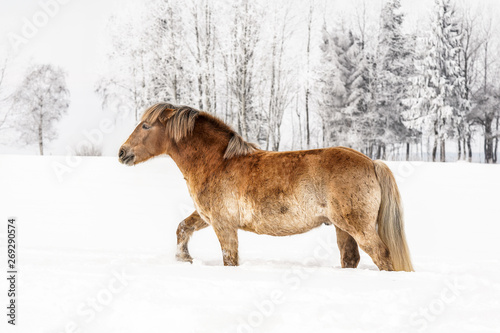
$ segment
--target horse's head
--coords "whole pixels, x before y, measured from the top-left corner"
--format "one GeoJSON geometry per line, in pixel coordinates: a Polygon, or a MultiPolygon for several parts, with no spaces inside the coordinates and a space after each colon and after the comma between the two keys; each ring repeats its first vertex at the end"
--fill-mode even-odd
{"type": "Polygon", "coordinates": [[[166,136],[166,121],[176,112],[172,109],[163,108],[161,112],[157,111],[158,107],[155,105],[146,111],[140,122],[124,144],[120,148],[118,155],[120,162],[129,166],[137,164],[159,155],[167,153],[169,141],[166,136]]]}

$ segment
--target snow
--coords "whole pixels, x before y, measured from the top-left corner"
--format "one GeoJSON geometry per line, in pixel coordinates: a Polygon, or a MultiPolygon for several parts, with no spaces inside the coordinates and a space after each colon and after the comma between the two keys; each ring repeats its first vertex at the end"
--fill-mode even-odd
{"type": "MultiPolygon", "coordinates": [[[[0,230],[1,253],[6,253],[6,216],[15,216],[18,220],[19,295],[18,326],[6,325],[5,306],[0,326],[2,332],[121,332],[492,332],[500,332],[500,259],[498,193],[500,186],[500,166],[463,163],[388,163],[397,176],[405,207],[407,236],[416,272],[380,272],[366,254],[362,253],[361,263],[357,269],[341,269],[333,227],[324,226],[302,235],[280,238],[240,232],[240,267],[223,267],[219,243],[210,227],[195,233],[190,243],[194,264],[175,262],[176,238],[175,231],[179,222],[194,210],[181,174],[169,158],[159,158],[135,167],[124,167],[114,158],[105,157],[83,158],[16,156],[1,155],[0,160],[0,215],[3,221],[0,230]]],[[[6,304],[6,279],[2,277],[0,284],[2,303],[6,304]]]]}

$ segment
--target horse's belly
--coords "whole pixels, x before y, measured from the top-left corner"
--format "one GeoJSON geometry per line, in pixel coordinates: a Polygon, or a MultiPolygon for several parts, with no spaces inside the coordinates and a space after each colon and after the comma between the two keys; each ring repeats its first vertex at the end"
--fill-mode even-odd
{"type": "Polygon", "coordinates": [[[274,236],[287,236],[304,233],[323,224],[329,224],[330,222],[326,217],[322,216],[313,217],[309,216],[294,216],[291,214],[284,214],[284,216],[254,216],[254,219],[240,225],[240,229],[253,232],[259,234],[264,234],[274,236]]]}

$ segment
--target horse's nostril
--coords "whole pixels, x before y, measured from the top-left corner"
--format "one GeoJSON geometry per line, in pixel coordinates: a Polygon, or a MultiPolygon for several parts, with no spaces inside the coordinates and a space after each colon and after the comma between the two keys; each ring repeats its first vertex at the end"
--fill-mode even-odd
{"type": "Polygon", "coordinates": [[[121,158],[125,156],[125,151],[122,147],[119,152],[119,157],[121,158]]]}

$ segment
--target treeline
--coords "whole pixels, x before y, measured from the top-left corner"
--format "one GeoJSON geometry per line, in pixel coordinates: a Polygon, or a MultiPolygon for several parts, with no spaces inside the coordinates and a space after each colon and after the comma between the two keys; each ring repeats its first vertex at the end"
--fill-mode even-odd
{"type": "Polygon", "coordinates": [[[446,161],[448,146],[453,144],[458,159],[472,159],[473,140],[483,139],[485,162],[497,162],[500,114],[500,88],[495,76],[500,68],[494,56],[499,49],[494,23],[489,13],[457,4],[450,0],[436,0],[429,17],[426,31],[414,29],[406,22],[400,0],[387,0],[379,10],[367,6],[369,2],[357,1],[352,15],[343,15],[329,7],[329,2],[278,1],[264,2],[239,0],[222,4],[216,1],[194,0],[183,2],[168,0],[151,0],[136,8],[130,8],[109,20],[108,53],[109,59],[107,69],[97,87],[105,109],[132,110],[130,117],[137,121],[143,109],[159,101],[190,105],[215,114],[234,126],[247,139],[271,150],[310,148],[339,145],[355,148],[374,158],[395,158],[402,153],[405,158],[419,158],[446,161]],[[282,139],[286,127],[288,140],[282,139]]]}

